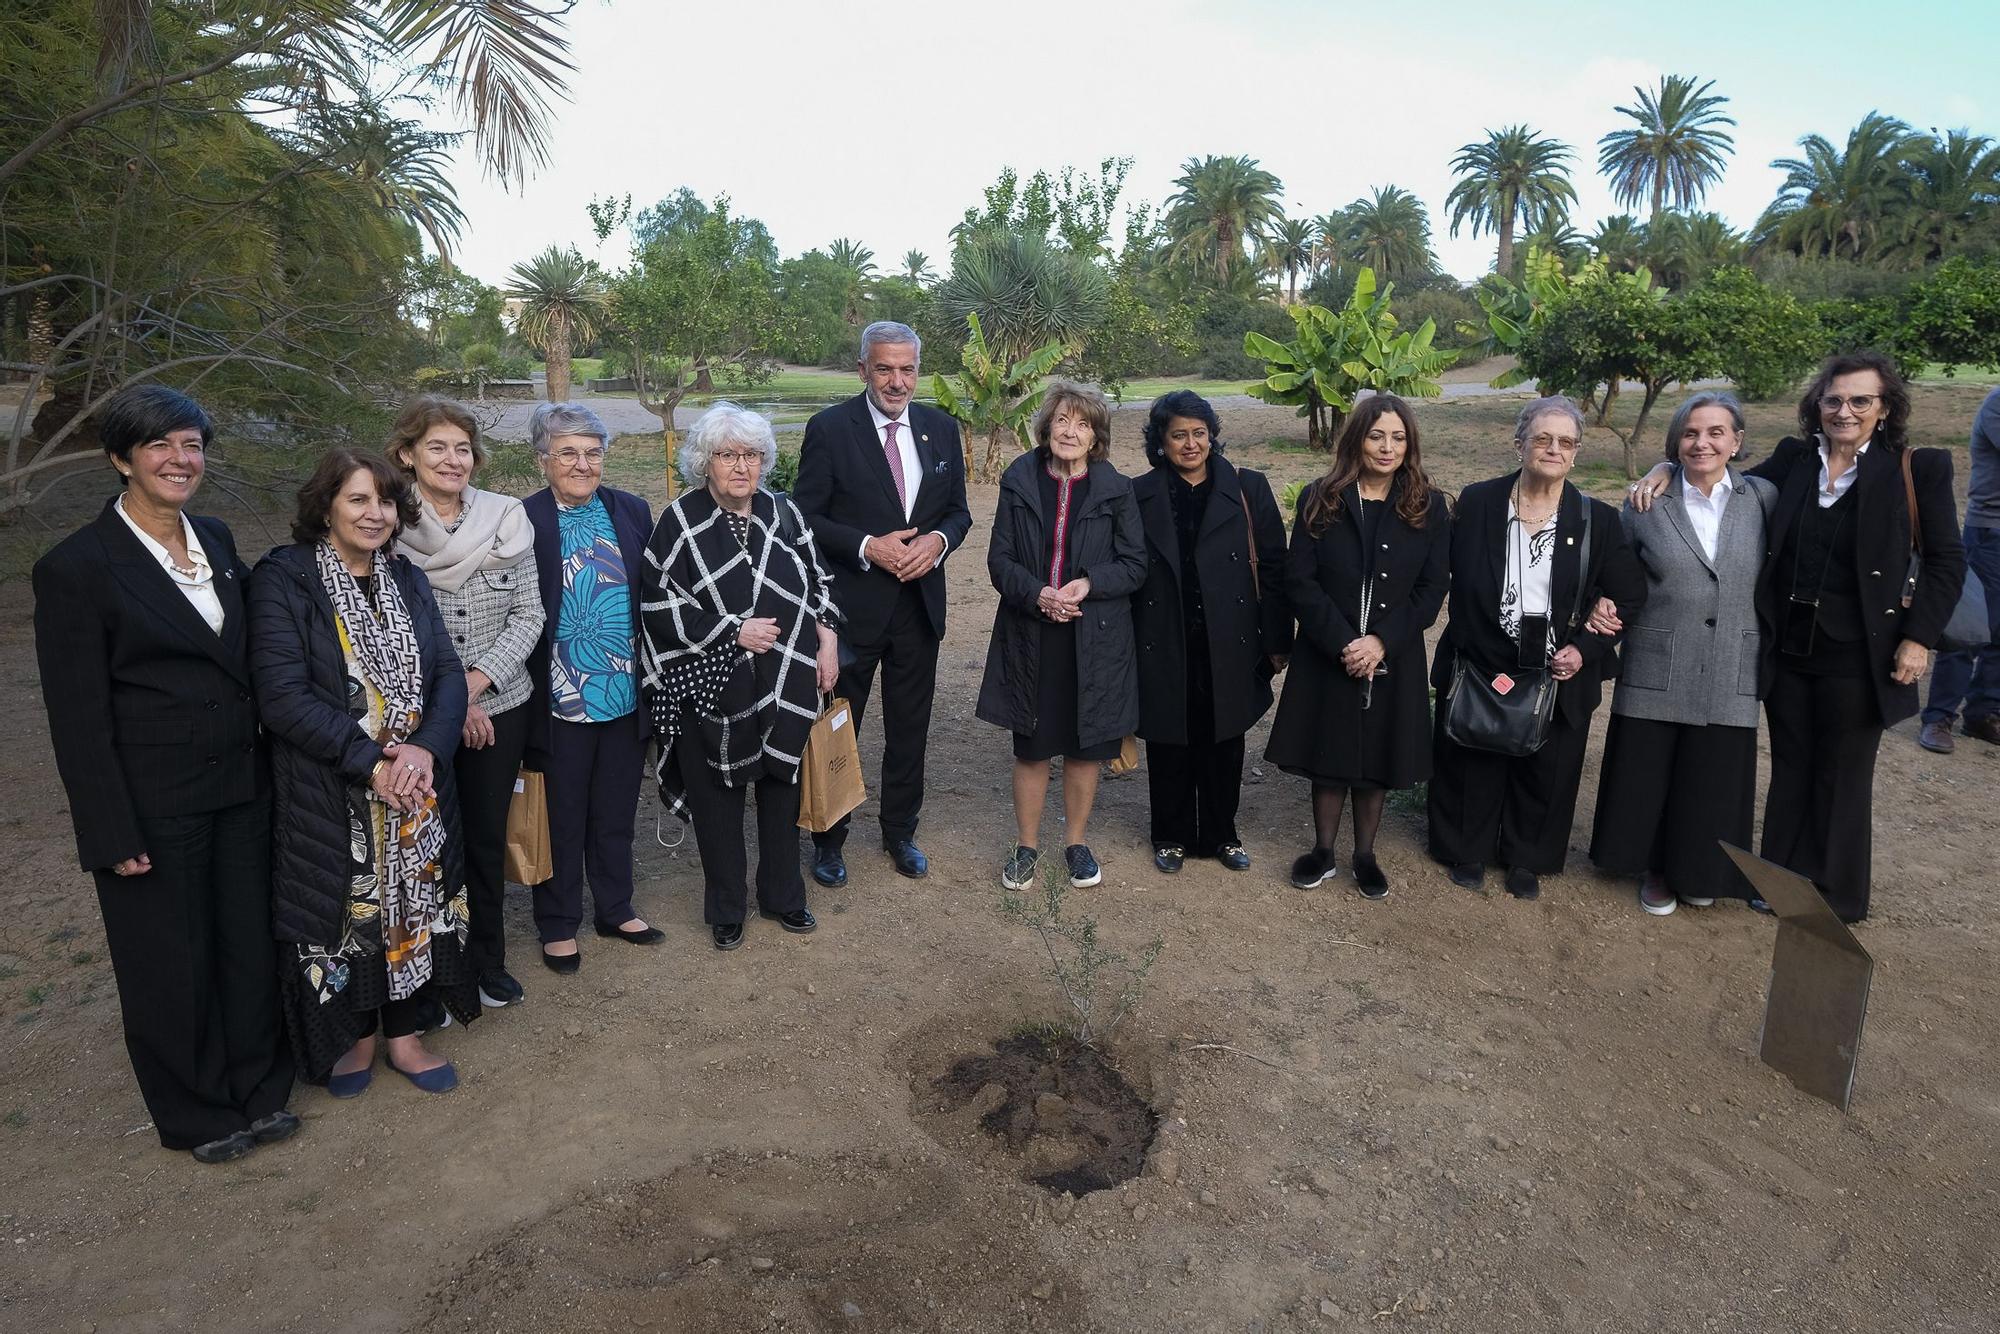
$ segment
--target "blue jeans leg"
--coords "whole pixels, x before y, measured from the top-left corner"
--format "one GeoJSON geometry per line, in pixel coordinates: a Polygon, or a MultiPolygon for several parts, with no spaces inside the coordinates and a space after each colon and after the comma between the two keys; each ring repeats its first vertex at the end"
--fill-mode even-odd
{"type": "Polygon", "coordinates": [[[1924,722],[1952,721],[1962,709],[1967,723],[2000,713],[2000,630],[2000,529],[1968,526],[1963,530],[1968,578],[1980,578],[1985,593],[1989,619],[1989,644],[1982,650],[1939,654],[1935,664],[1929,698],[1923,713],[1924,722]]]}

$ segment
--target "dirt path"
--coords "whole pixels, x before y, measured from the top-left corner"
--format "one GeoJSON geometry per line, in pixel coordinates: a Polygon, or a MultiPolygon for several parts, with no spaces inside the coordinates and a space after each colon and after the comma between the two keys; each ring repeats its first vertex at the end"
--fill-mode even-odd
{"type": "MultiPolygon", "coordinates": [[[[1385,904],[1360,901],[1346,877],[1303,895],[1281,878],[1309,830],[1305,786],[1251,761],[1243,828],[1257,865],[1243,876],[1203,863],[1161,878],[1146,856],[1144,775],[1106,783],[1093,835],[1106,883],[1084,896],[1116,946],[1167,940],[1149,995],[1112,1054],[1164,1119],[1152,1174],[1070,1205],[932,1134],[935,1074],[1056,1008],[1026,931],[997,913],[997,869],[1009,835],[1007,739],[970,716],[993,604],[980,559],[994,489],[975,488],[975,545],[955,561],[922,839],[936,870],[927,882],[901,881],[871,848],[865,807],[848,889],[815,894],[823,929],[803,939],[754,922],[739,953],[708,947],[692,850],[660,848],[642,804],[640,909],[670,933],[657,951],[589,941],[579,977],[559,980],[534,966],[525,892],[509,893],[510,937],[529,1002],[439,1039],[465,1077],[460,1092],[432,1100],[385,1074],[354,1104],[302,1088],[298,1139],[218,1169],[158,1149],[127,1069],[95,905],[74,856],[39,707],[24,585],[0,586],[0,674],[17,706],[0,719],[9,872],[0,894],[0,1322],[17,1330],[924,1330],[1991,1331],[2000,1307],[2000,1071],[1992,818],[2000,751],[1968,740],[1952,758],[1918,751],[1905,725],[1885,740],[1877,785],[1876,987],[1852,1114],[1799,1095],[1754,1055],[1772,927],[1740,906],[1644,918],[1626,884],[1595,878],[1577,853],[1534,905],[1458,891],[1421,855],[1421,818],[1392,808],[1380,854],[1396,889],[1385,904]]],[[[1490,472],[1501,406],[1438,408],[1434,469],[1453,487],[1490,472]]],[[[1309,474],[1317,460],[1259,446],[1243,454],[1282,481],[1309,474]]],[[[1288,412],[1228,418],[1245,441],[1295,430],[1288,412]]],[[[1119,418],[1120,466],[1139,467],[1130,414],[1119,418]]],[[[1594,804],[1595,743],[1579,810],[1594,804]]],[[[864,727],[869,773],[880,738],[864,727]]]]}

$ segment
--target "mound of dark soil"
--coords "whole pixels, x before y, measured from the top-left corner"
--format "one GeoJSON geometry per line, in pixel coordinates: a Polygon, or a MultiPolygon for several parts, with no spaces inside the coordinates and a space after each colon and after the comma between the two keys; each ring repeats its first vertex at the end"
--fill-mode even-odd
{"type": "Polygon", "coordinates": [[[931,1084],[949,1111],[974,1117],[981,1130],[1001,1140],[1022,1160],[1025,1178],[1053,1192],[1079,1196],[1110,1187],[1140,1174],[1157,1126],[1157,1116],[1120,1073],[1095,1050],[1072,1041],[1027,1034],[995,1041],[991,1052],[963,1056],[931,1084]]]}

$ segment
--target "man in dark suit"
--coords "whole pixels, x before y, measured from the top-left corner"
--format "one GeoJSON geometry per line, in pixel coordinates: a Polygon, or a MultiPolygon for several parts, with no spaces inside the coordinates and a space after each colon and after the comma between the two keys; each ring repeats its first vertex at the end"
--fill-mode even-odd
{"type": "MultiPolygon", "coordinates": [[[[885,743],[879,808],[883,844],[901,875],[925,876],[928,862],[914,841],[923,794],[925,750],[934,695],[938,650],[945,627],[945,557],[963,542],[971,527],[958,426],[950,416],[914,401],[921,351],[918,335],[906,325],[879,320],[863,330],[859,366],[864,393],[815,414],[806,427],[793,494],[826,559],[838,566],[834,593],[844,616],[843,663],[837,690],[861,717],[879,664],[883,667],[885,743]]],[[[836,887],[848,878],[843,856],[847,819],[815,838],[815,880],[836,887]]]]}

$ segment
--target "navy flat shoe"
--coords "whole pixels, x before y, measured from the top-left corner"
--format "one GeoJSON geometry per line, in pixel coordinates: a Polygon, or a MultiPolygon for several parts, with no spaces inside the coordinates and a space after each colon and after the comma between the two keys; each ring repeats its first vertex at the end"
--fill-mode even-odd
{"type": "Polygon", "coordinates": [[[404,1070],[389,1061],[389,1068],[401,1075],[421,1091],[433,1094],[445,1093],[457,1087],[458,1079],[453,1065],[449,1062],[425,1071],[413,1073],[404,1070]]]}
{"type": "Polygon", "coordinates": [[[369,1086],[372,1081],[373,1069],[372,1065],[363,1069],[343,1074],[334,1074],[329,1077],[326,1087],[330,1095],[342,1099],[349,1099],[360,1096],[369,1086]]]}

